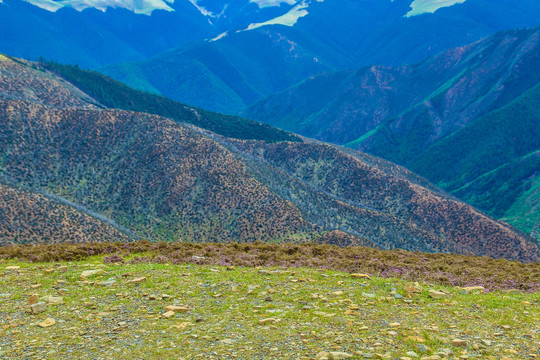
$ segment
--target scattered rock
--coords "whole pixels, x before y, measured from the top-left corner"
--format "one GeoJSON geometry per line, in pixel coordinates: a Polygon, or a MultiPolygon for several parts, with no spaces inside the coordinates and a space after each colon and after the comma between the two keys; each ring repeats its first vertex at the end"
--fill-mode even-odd
{"type": "Polygon", "coordinates": [[[38,326],[44,328],[52,326],[56,324],[56,323],[55,319],[49,318],[47,318],[42,322],[38,324],[38,326]]]}
{"type": "Polygon", "coordinates": [[[343,352],[330,352],[328,358],[330,360],[338,360],[347,359],[353,357],[351,354],[343,352]]]}
{"type": "Polygon", "coordinates": [[[165,309],[167,312],[171,311],[176,313],[177,312],[182,313],[187,312],[191,309],[189,307],[185,306],[169,305],[171,306],[166,306],[165,309]]]}
{"type": "Polygon", "coordinates": [[[59,296],[57,297],[48,295],[43,297],[43,301],[49,305],[59,305],[64,304],[64,300],[63,297],[59,296]]]}
{"type": "Polygon", "coordinates": [[[266,318],[268,319],[263,319],[259,320],[259,324],[262,325],[270,324],[274,324],[280,321],[279,319],[273,318],[266,318]]]}
{"type": "Polygon", "coordinates": [[[31,305],[38,303],[39,299],[38,301],[38,295],[36,294],[34,294],[30,296],[28,300],[28,304],[31,305]]]}
{"type": "Polygon", "coordinates": [[[68,268],[67,266],[61,266],[57,268],[57,270],[59,273],[63,273],[67,272],[68,268]]]}
{"type": "Polygon", "coordinates": [[[460,339],[457,338],[452,340],[452,345],[458,347],[466,347],[467,345],[467,341],[460,339]]]}
{"type": "Polygon", "coordinates": [[[98,285],[103,286],[110,287],[108,286],[113,286],[116,282],[117,281],[112,278],[108,279],[109,280],[99,282],[98,285]]]}
{"type": "Polygon", "coordinates": [[[233,339],[228,338],[226,339],[220,340],[219,342],[223,344],[229,345],[233,345],[236,341],[233,339]]]}
{"type": "Polygon", "coordinates": [[[127,283],[138,283],[145,282],[147,280],[146,277],[138,277],[127,281],[127,283]]]}
{"type": "Polygon", "coordinates": [[[30,308],[32,313],[35,314],[41,313],[46,311],[47,309],[47,305],[45,302],[41,301],[31,305],[30,308]]]}
{"type": "Polygon", "coordinates": [[[315,360],[329,360],[329,353],[324,351],[319,353],[315,356],[315,360]]]}
{"type": "Polygon", "coordinates": [[[6,270],[19,270],[20,268],[20,266],[9,266],[4,269],[6,270]]]}
{"type": "Polygon", "coordinates": [[[167,318],[167,319],[172,317],[176,314],[175,313],[174,311],[168,311],[164,313],[160,316],[163,318],[167,318]]]}
{"type": "Polygon", "coordinates": [[[371,279],[371,276],[366,274],[354,273],[349,275],[351,276],[349,277],[356,278],[360,278],[371,279]]]}
{"type": "Polygon", "coordinates": [[[81,278],[85,278],[99,274],[104,273],[104,270],[102,269],[97,269],[93,270],[87,270],[82,272],[80,276],[81,278]]]}
{"type": "Polygon", "coordinates": [[[436,299],[440,299],[447,298],[447,294],[443,292],[434,290],[429,290],[429,296],[432,298],[436,299]]]}
{"type": "Polygon", "coordinates": [[[407,285],[405,288],[405,292],[410,293],[421,293],[421,289],[419,287],[412,285],[407,285]]]}

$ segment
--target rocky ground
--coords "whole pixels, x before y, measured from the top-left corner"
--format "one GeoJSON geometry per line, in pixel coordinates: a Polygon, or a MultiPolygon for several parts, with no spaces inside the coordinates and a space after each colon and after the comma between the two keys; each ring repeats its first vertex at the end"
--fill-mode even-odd
{"type": "Polygon", "coordinates": [[[482,287],[463,288],[424,282],[416,283],[397,278],[383,278],[361,274],[350,274],[327,269],[242,267],[161,263],[113,262],[110,257],[96,256],[79,261],[52,263],[34,263],[0,259],[0,358],[5,359],[342,359],[528,359],[537,358],[540,351],[540,292],[524,293],[512,290],[485,292],[482,287]]]}

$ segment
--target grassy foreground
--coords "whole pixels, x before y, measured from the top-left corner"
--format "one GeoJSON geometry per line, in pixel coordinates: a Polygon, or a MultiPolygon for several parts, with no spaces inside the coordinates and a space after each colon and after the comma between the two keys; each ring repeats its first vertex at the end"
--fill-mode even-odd
{"type": "Polygon", "coordinates": [[[310,359],[341,358],[426,359],[533,359],[540,353],[540,293],[502,290],[487,292],[425,282],[416,283],[398,278],[367,277],[326,269],[279,267],[241,267],[140,261],[155,255],[149,252],[144,254],[104,255],[91,256],[81,260],[43,263],[4,259],[0,260],[0,359],[310,359]],[[81,275],[88,270],[99,270],[95,274],[81,275]],[[167,312],[166,306],[178,306],[167,312]]]}

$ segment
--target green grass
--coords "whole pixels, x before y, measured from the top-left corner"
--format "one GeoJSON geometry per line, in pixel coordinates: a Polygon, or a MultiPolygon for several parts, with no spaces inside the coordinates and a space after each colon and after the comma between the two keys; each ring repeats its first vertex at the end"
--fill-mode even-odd
{"type": "Polygon", "coordinates": [[[484,359],[506,355],[512,358],[529,358],[528,354],[538,354],[540,293],[466,293],[458,288],[423,283],[418,285],[422,293],[408,295],[404,288],[411,283],[395,278],[358,279],[341,272],[302,268],[271,268],[269,273],[256,268],[161,264],[104,264],[102,255],[79,262],[45,263],[28,263],[9,260],[0,263],[0,292],[5,294],[0,303],[0,356],[4,359],[31,357],[50,359],[67,358],[161,359],[166,358],[191,359],[312,359],[320,351],[344,351],[360,359],[369,354],[391,358],[404,356],[410,350],[420,354],[423,344],[428,355],[450,350],[456,356],[464,354],[484,359]],[[64,305],[50,306],[45,313],[34,315],[25,313],[25,305],[30,294],[57,295],[60,289],[64,289],[64,305]],[[161,318],[164,307],[175,303],[189,306],[190,310],[168,319],[161,318]],[[430,289],[442,289],[450,293],[446,299],[436,300],[427,296],[430,289]],[[101,268],[105,273],[84,280],[80,278],[81,271],[101,268]],[[48,329],[35,326],[46,318],[55,318],[56,324],[48,329]],[[455,338],[465,339],[469,343],[466,349],[452,346],[451,341],[455,338]],[[139,284],[128,284],[126,280],[143,275],[147,280],[139,284]],[[108,288],[98,283],[113,277],[118,282],[108,288]],[[161,300],[149,300],[152,293],[170,296],[161,300]],[[276,323],[259,324],[261,319],[276,318],[276,323]],[[57,271],[59,265],[68,265],[67,273],[57,271]],[[20,266],[20,270],[4,270],[8,266],[20,266]],[[404,299],[396,299],[391,291],[403,295],[404,299]],[[350,305],[358,305],[358,309],[348,313],[350,305]],[[482,340],[492,340],[492,346],[483,345],[482,340]],[[42,286],[37,290],[30,287],[37,284],[42,286]]]}

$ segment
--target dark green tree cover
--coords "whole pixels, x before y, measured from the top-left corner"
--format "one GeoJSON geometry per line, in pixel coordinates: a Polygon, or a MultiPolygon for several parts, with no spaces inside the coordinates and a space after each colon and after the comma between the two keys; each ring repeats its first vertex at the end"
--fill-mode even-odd
{"type": "Polygon", "coordinates": [[[193,108],[161,96],[133,89],[121,83],[98,72],[81,69],[76,65],[66,65],[40,59],[41,65],[46,69],[54,72],[76,86],[106,107],[132,111],[143,112],[163,116],[179,122],[189,123],[227,137],[240,139],[261,140],[268,142],[291,141],[300,141],[300,139],[292,134],[265,124],[234,116],[225,115],[196,108],[193,108]]]}

